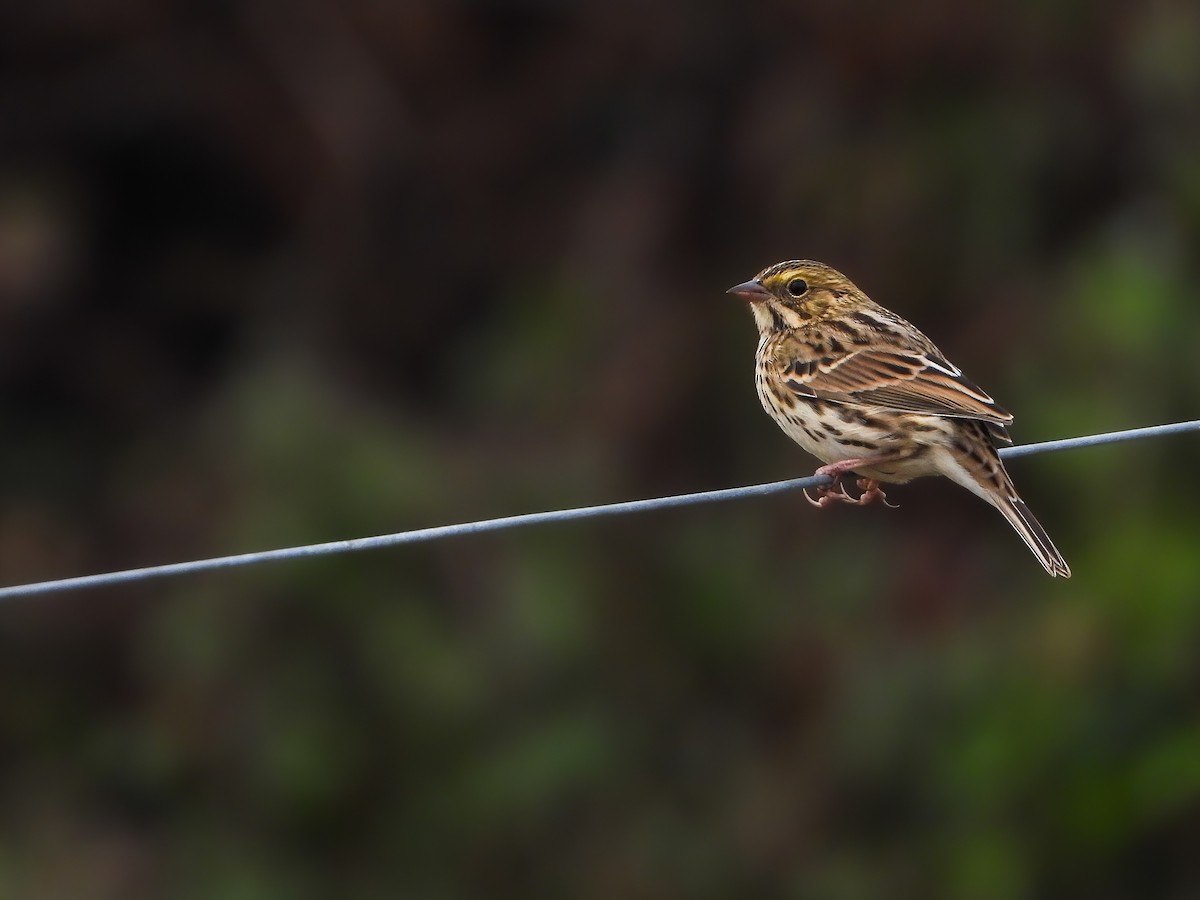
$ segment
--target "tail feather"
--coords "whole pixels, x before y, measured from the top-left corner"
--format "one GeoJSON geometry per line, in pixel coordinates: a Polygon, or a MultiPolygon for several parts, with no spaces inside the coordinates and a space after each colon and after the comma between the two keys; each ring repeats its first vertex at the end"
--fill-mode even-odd
{"type": "Polygon", "coordinates": [[[1051,576],[1058,576],[1069,578],[1071,574],[1070,568],[1044,529],[1034,516],[1022,499],[1013,492],[1007,492],[1000,495],[993,495],[989,498],[1015,529],[1051,576]]]}
{"type": "Polygon", "coordinates": [[[1069,567],[1041,525],[1018,494],[995,448],[996,435],[989,432],[983,423],[971,422],[962,424],[963,439],[951,448],[950,463],[941,470],[956,482],[986,500],[1001,512],[1029,547],[1050,576],[1069,578],[1071,574],[1069,567]]]}

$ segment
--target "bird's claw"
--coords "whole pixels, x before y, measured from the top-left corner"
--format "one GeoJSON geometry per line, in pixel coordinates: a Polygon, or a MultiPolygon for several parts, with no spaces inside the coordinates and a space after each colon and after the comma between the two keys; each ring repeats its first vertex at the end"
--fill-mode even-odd
{"type": "Polygon", "coordinates": [[[885,493],[881,488],[879,482],[873,479],[859,478],[856,483],[861,492],[858,498],[850,495],[840,477],[836,477],[831,484],[818,487],[816,499],[805,488],[803,492],[809,503],[818,508],[823,508],[840,503],[855,506],[866,506],[878,500],[891,509],[899,506],[888,502],[885,493]]]}
{"type": "Polygon", "coordinates": [[[823,485],[816,488],[817,495],[815,499],[810,495],[807,488],[803,490],[804,495],[810,504],[818,508],[822,508],[839,503],[848,503],[854,506],[858,501],[846,492],[845,486],[839,478],[828,485],[823,485]]]}
{"type": "Polygon", "coordinates": [[[856,502],[857,505],[867,505],[877,500],[883,503],[886,507],[896,509],[899,505],[888,502],[886,495],[877,480],[864,478],[859,478],[856,483],[861,492],[856,502]]]}

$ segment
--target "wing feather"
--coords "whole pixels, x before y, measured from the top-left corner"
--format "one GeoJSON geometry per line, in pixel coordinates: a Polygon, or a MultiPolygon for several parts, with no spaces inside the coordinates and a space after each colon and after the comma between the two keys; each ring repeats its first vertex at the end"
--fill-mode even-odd
{"type": "Polygon", "coordinates": [[[912,348],[871,346],[818,355],[798,353],[794,347],[783,355],[790,362],[781,377],[796,394],[834,401],[878,406],[898,411],[975,419],[1001,426],[1011,423],[1013,417],[952,364],[947,362],[933,347],[912,348]]]}

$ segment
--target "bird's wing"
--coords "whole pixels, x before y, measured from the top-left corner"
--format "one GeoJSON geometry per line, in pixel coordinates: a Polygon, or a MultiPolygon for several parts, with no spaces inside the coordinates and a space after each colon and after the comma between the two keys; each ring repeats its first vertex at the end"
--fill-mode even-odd
{"type": "MultiPolygon", "coordinates": [[[[946,361],[934,347],[911,347],[879,345],[848,349],[834,341],[834,349],[820,348],[822,352],[814,352],[810,345],[799,342],[782,348],[775,358],[784,382],[797,394],[839,402],[873,405],[897,411],[975,419],[1001,426],[1011,423],[1013,417],[952,364],[946,361]]],[[[1003,428],[994,437],[1004,441],[1003,428]]]]}

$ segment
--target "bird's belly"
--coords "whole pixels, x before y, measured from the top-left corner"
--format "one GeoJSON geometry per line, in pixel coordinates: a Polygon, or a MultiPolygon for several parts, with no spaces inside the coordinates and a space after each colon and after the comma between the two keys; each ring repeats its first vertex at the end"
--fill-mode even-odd
{"type": "Polygon", "coordinates": [[[945,418],[898,412],[875,407],[862,407],[800,397],[789,397],[784,401],[768,389],[762,389],[759,396],[765,409],[788,436],[805,450],[825,463],[895,454],[901,455],[901,459],[855,469],[860,475],[888,482],[906,482],[914,478],[937,474],[936,454],[928,452],[945,444],[948,431],[945,418]]]}

